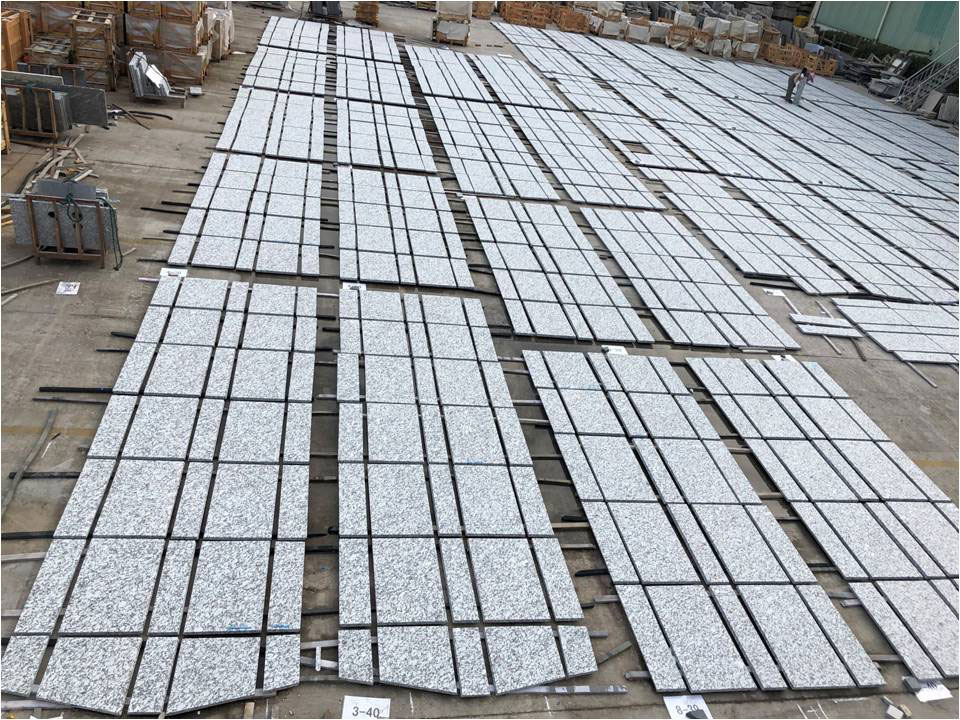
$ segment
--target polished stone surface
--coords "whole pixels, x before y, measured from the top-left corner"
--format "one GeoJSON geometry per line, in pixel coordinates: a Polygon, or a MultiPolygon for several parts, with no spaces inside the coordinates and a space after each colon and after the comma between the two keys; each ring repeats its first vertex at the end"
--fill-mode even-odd
{"type": "Polygon", "coordinates": [[[565,675],[553,630],[548,626],[488,626],[484,630],[496,693],[501,694],[562,679],[565,675]]]}
{"type": "Polygon", "coordinates": [[[141,637],[78,637],[62,638],[57,641],[37,692],[37,699],[119,716],[123,708],[141,644],[141,637]]]}
{"type": "Polygon", "coordinates": [[[262,626],[270,546],[269,541],[205,541],[201,545],[190,598],[184,632],[190,634],[233,632],[259,632],[262,626]]]}
{"type": "Polygon", "coordinates": [[[338,635],[338,675],[343,680],[370,685],[374,683],[374,675],[370,629],[340,629],[338,635]]]}
{"type": "Polygon", "coordinates": [[[435,542],[432,538],[379,538],[372,541],[373,548],[374,588],[378,624],[410,624],[446,622],[445,603],[435,542]]]}
{"type": "Polygon", "coordinates": [[[377,638],[379,661],[379,679],[381,683],[450,694],[458,693],[448,627],[440,626],[411,626],[391,627],[378,627],[377,638]]]}
{"type": "Polygon", "coordinates": [[[259,637],[212,637],[208,638],[184,638],[181,644],[167,707],[168,714],[182,713],[248,697],[255,693],[256,687],[260,641],[259,637]]]}

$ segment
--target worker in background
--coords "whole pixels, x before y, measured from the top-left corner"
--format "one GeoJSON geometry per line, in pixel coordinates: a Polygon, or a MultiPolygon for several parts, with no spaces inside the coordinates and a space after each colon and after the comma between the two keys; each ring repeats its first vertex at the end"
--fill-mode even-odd
{"type": "Polygon", "coordinates": [[[796,87],[794,97],[792,101],[795,104],[799,106],[803,92],[807,83],[813,83],[814,79],[814,72],[808,68],[803,68],[799,74],[799,76],[796,81],[796,87]]]}

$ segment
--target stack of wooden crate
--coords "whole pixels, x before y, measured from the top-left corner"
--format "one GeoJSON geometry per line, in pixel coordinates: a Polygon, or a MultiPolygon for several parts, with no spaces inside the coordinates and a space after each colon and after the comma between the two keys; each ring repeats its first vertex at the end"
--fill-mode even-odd
{"type": "Polygon", "coordinates": [[[513,24],[529,26],[539,28],[545,28],[549,18],[550,8],[549,4],[533,2],[505,1],[500,3],[499,10],[501,16],[505,21],[513,24]]]}
{"type": "Polygon", "coordinates": [[[493,13],[495,3],[491,1],[482,2],[476,0],[473,4],[473,8],[472,13],[473,17],[481,19],[490,19],[493,13]]]}
{"type": "Polygon", "coordinates": [[[203,81],[210,59],[209,34],[206,21],[206,2],[137,2],[131,1],[127,3],[126,26],[126,39],[129,51],[142,51],[150,63],[157,65],[171,83],[200,85],[203,81]]]}
{"type": "Polygon", "coordinates": [[[378,14],[379,2],[355,2],[354,7],[356,20],[374,26],[378,26],[378,14]]]}
{"type": "Polygon", "coordinates": [[[590,26],[588,14],[576,10],[568,6],[558,3],[551,4],[551,20],[562,31],[584,33],[589,32],[590,26]]]}
{"type": "Polygon", "coordinates": [[[60,65],[69,64],[72,51],[71,43],[69,38],[53,34],[36,35],[24,54],[27,62],[47,65],[60,65]]]}
{"type": "Polygon", "coordinates": [[[25,51],[30,45],[32,41],[32,24],[30,12],[24,10],[3,10],[0,14],[0,22],[2,22],[2,70],[15,70],[17,62],[23,57],[25,51]]]}
{"type": "Polygon", "coordinates": [[[71,41],[74,64],[84,67],[87,84],[113,91],[117,89],[116,34],[113,15],[90,10],[76,10],[71,19],[71,41]]]}

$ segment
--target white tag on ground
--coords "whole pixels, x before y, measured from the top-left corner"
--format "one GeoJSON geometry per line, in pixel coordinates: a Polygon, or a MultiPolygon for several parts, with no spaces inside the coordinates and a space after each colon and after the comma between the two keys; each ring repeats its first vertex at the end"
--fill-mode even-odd
{"type": "Polygon", "coordinates": [[[342,720],[359,720],[363,719],[372,720],[382,720],[390,717],[390,699],[355,696],[348,695],[343,697],[342,720]]]}

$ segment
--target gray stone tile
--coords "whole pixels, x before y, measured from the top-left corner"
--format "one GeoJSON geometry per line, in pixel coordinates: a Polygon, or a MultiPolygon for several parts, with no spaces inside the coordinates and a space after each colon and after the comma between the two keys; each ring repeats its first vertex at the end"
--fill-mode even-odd
{"type": "Polygon", "coordinates": [[[206,278],[187,277],[182,279],[179,293],[176,300],[177,307],[200,308],[222,310],[226,302],[229,285],[228,281],[206,278]]]}
{"type": "Polygon", "coordinates": [[[917,539],[926,551],[933,557],[944,572],[951,576],[958,576],[958,531],[937,509],[933,503],[892,502],[885,504],[902,522],[917,539]]]}
{"type": "Polygon", "coordinates": [[[298,316],[297,318],[293,349],[299,352],[315,353],[317,346],[316,335],[317,337],[317,319],[313,317],[298,316]]]}
{"type": "Polygon", "coordinates": [[[235,400],[285,400],[287,393],[288,353],[281,351],[253,350],[242,349],[237,352],[231,396],[235,400]]]}
{"type": "Polygon", "coordinates": [[[300,676],[300,639],[298,635],[268,635],[266,641],[263,687],[264,691],[272,691],[295,686],[299,684],[300,676]]]}
{"type": "Polygon", "coordinates": [[[304,578],[304,567],[305,547],[304,542],[279,541],[274,546],[267,624],[267,631],[296,631],[300,629],[304,578]]]}
{"type": "Polygon", "coordinates": [[[868,573],[862,568],[858,561],[851,553],[819,512],[818,505],[810,503],[794,502],[792,508],[802,520],[806,528],[813,536],[845,579],[863,579],[869,577],[868,573]]]}
{"type": "Polygon", "coordinates": [[[717,585],[710,589],[744,657],[756,676],[762,689],[769,690],[779,690],[786,689],[787,685],[754,625],[748,616],[739,599],[736,591],[731,585],[717,585]]]}
{"type": "Polygon", "coordinates": [[[368,541],[364,539],[340,539],[339,544],[339,620],[341,626],[364,625],[371,625],[371,607],[368,541]]]}
{"type": "Polygon", "coordinates": [[[485,538],[470,538],[469,549],[484,622],[531,622],[551,619],[527,539],[485,538]]]}
{"type": "Polygon", "coordinates": [[[687,686],[678,668],[671,650],[665,639],[642,586],[636,585],[621,585],[616,588],[645,665],[658,692],[686,691],[687,686]]]}
{"type": "Polygon", "coordinates": [[[293,346],[294,317],[286,316],[255,314],[247,314],[242,341],[243,348],[255,349],[290,350],[293,346]]]}
{"type": "Polygon", "coordinates": [[[367,474],[370,508],[371,533],[375,536],[433,536],[433,524],[423,467],[419,465],[369,465],[367,474]]]}
{"type": "Polygon", "coordinates": [[[648,596],[686,679],[689,689],[694,692],[711,692],[755,689],[755,685],[749,671],[728,633],[707,592],[701,585],[667,587],[663,586],[647,587],[648,596]]]}
{"type": "Polygon", "coordinates": [[[520,536],[524,535],[524,528],[508,469],[504,466],[484,466],[456,465],[454,471],[460,508],[466,535],[507,535],[520,536]]]}
{"type": "Polygon", "coordinates": [[[218,346],[223,347],[238,348],[240,344],[243,323],[245,315],[239,312],[226,312],[224,317],[218,341],[218,346]]]}
{"type": "Polygon", "coordinates": [[[526,534],[531,537],[542,536],[549,537],[553,535],[553,531],[550,519],[547,513],[542,495],[540,491],[536,476],[532,467],[512,467],[510,472],[526,530],[526,534]]]}
{"type": "Polygon", "coordinates": [[[656,503],[610,503],[608,507],[618,528],[642,583],[659,583],[698,582],[699,578],[661,506],[656,503]]]}
{"type": "Polygon", "coordinates": [[[796,588],[860,687],[873,687],[883,685],[884,681],[878,669],[840,614],[824,590],[818,585],[802,585],[796,588]]]}
{"type": "Polygon", "coordinates": [[[188,345],[201,345],[212,346],[216,344],[221,318],[220,311],[199,309],[174,307],[171,311],[169,322],[164,337],[164,342],[188,345]]]}
{"type": "Polygon", "coordinates": [[[353,463],[340,463],[338,473],[338,508],[339,513],[338,532],[340,537],[361,536],[368,536],[367,492],[364,465],[353,463]]]}
{"type": "Polygon", "coordinates": [[[404,626],[400,627],[378,627],[377,634],[379,665],[379,682],[386,684],[450,694],[457,694],[457,686],[450,644],[449,628],[441,626],[404,626]]]}
{"type": "Polygon", "coordinates": [[[455,405],[486,406],[490,405],[479,364],[475,361],[469,360],[435,359],[433,364],[440,401],[444,406],[455,405]]]}
{"type": "Polygon", "coordinates": [[[298,288],[294,286],[262,283],[253,283],[250,288],[249,313],[280,315],[292,315],[296,313],[298,288]]]}
{"type": "Polygon", "coordinates": [[[735,583],[748,582],[760,583],[789,582],[788,578],[744,508],[737,505],[721,505],[699,504],[693,506],[693,511],[699,520],[725,568],[735,583]]]}
{"type": "Polygon", "coordinates": [[[199,402],[197,398],[158,397],[148,396],[141,398],[123,449],[123,456],[133,458],[181,460],[186,458],[199,402]]]}
{"type": "Polygon", "coordinates": [[[159,571],[164,542],[160,540],[128,539],[98,539],[92,539],[89,544],[60,627],[60,634],[125,633],[140,633],[145,622],[155,581],[159,571]]]}
{"type": "Polygon", "coordinates": [[[230,286],[227,303],[227,311],[243,312],[246,308],[250,289],[249,282],[233,281],[230,286]]]}
{"type": "Polygon", "coordinates": [[[771,512],[765,505],[747,507],[746,511],[751,517],[773,552],[785,570],[791,581],[795,583],[816,582],[815,577],[771,512]]]}
{"type": "Polygon", "coordinates": [[[338,410],[338,460],[342,462],[364,462],[364,427],[362,406],[358,403],[340,403],[338,410]]]}
{"type": "Polygon", "coordinates": [[[308,403],[289,403],[286,407],[286,424],[284,442],[283,459],[284,463],[301,463],[306,464],[310,462],[312,419],[312,406],[308,403]]]}
{"type": "Polygon", "coordinates": [[[172,537],[198,538],[203,518],[212,475],[212,464],[194,462],[189,464],[181,492],[172,537]]]}
{"type": "Polygon", "coordinates": [[[204,537],[212,539],[269,539],[273,533],[275,499],[277,493],[278,465],[248,465],[221,463],[218,468],[204,529],[204,537]]]}
{"type": "Polygon", "coordinates": [[[605,500],[610,501],[622,500],[627,501],[652,501],[656,498],[637,459],[628,441],[623,436],[587,436],[583,435],[578,438],[583,450],[597,480],[605,500]]]}
{"type": "Polygon", "coordinates": [[[583,507],[612,582],[616,584],[623,583],[638,583],[639,579],[631,559],[624,544],[621,536],[606,504],[602,502],[583,502],[583,507]]]}
{"type": "Polygon", "coordinates": [[[201,404],[200,410],[197,420],[189,455],[189,459],[210,461],[214,459],[221,422],[223,418],[224,400],[204,399],[201,404]]]}
{"type": "Polygon", "coordinates": [[[554,538],[536,538],[531,541],[547,595],[555,620],[577,620],[584,616],[571,576],[558,540],[554,538]]]}
{"type": "Polygon", "coordinates": [[[265,402],[234,401],[229,403],[225,427],[219,453],[219,461],[224,462],[251,463],[277,463],[280,458],[280,450],[284,411],[284,407],[281,403],[265,402]]]}
{"type": "Polygon", "coordinates": [[[222,637],[218,638],[184,638],[178,656],[167,708],[168,714],[178,714],[248,697],[256,693],[256,687],[260,642],[259,637],[222,637]]]}
{"type": "Polygon", "coordinates": [[[708,584],[719,583],[726,583],[730,581],[714,551],[690,509],[689,505],[677,503],[671,503],[666,506],[691,556],[701,575],[708,584]]]}
{"type": "Polygon", "coordinates": [[[177,293],[179,289],[181,278],[172,275],[158,278],[155,290],[149,305],[169,306],[173,304],[177,293]]]}
{"type": "Polygon", "coordinates": [[[293,402],[303,402],[308,403],[312,401],[313,397],[314,374],[315,368],[315,355],[311,353],[295,352],[292,356],[288,394],[288,401],[293,402]]]}
{"type": "Polygon", "coordinates": [[[476,599],[473,588],[473,582],[462,538],[445,538],[440,540],[441,554],[446,582],[446,590],[452,616],[454,623],[471,622],[479,621],[476,599]]]}
{"type": "Polygon", "coordinates": [[[281,467],[281,487],[278,514],[277,535],[278,539],[288,539],[305,540],[307,536],[307,519],[310,481],[309,474],[309,467],[304,465],[286,465],[281,467]]]}
{"type": "Polygon", "coordinates": [[[148,343],[134,342],[131,346],[121,371],[113,386],[113,392],[121,394],[138,394],[141,390],[155,352],[157,343],[148,343]]]}
{"type": "Polygon", "coordinates": [[[908,558],[870,512],[866,504],[854,503],[818,503],[816,507],[871,577],[880,578],[921,578],[921,572],[908,558]]]}
{"type": "Polygon", "coordinates": [[[477,357],[470,331],[467,326],[428,324],[427,327],[433,358],[472,359],[477,357]]]}
{"type": "Polygon", "coordinates": [[[172,673],[179,641],[176,637],[154,637],[147,638],[129,705],[129,713],[158,715],[164,711],[167,691],[172,673]]]}
{"type": "Polygon", "coordinates": [[[118,465],[105,502],[101,510],[94,534],[99,536],[166,537],[180,485],[183,463],[172,461],[145,461],[121,460],[118,465]]]}
{"type": "Polygon", "coordinates": [[[472,407],[453,406],[444,408],[444,420],[453,460],[456,464],[505,464],[499,436],[492,412],[486,407],[472,407]]]}
{"type": "Polygon", "coordinates": [[[741,585],[739,589],[742,598],[755,623],[760,630],[792,689],[834,688],[851,687],[854,683],[816,622],[793,587],[776,585],[741,585]]]}
{"type": "Polygon", "coordinates": [[[950,607],[940,596],[932,585],[925,581],[898,581],[881,581],[877,585],[887,600],[936,664],[945,677],[956,677],[958,673],[958,642],[957,633],[950,632],[957,622],[956,616],[950,607]]]}
{"type": "Polygon", "coordinates": [[[552,629],[548,626],[486,626],[485,634],[496,693],[501,694],[520,689],[549,683],[564,678],[565,674],[552,629]]]}
{"type": "Polygon", "coordinates": [[[349,630],[341,628],[338,633],[338,675],[342,680],[369,685],[373,685],[374,677],[371,638],[369,628],[349,630]]]}
{"type": "Polygon", "coordinates": [[[608,401],[602,392],[585,390],[569,390],[561,390],[561,393],[566,409],[577,432],[581,434],[622,435],[623,429],[608,401]]]}
{"type": "Polygon", "coordinates": [[[188,634],[235,632],[259,632],[261,628],[270,548],[269,541],[205,541],[200,547],[184,632],[188,634]]]}
{"type": "Polygon", "coordinates": [[[2,691],[24,696],[32,695],[37,674],[49,641],[49,636],[45,635],[37,636],[11,636],[2,657],[3,670],[2,691]]]}
{"type": "Polygon", "coordinates": [[[372,540],[376,607],[378,624],[409,624],[446,622],[445,605],[435,542],[432,538],[381,538],[372,540]]]}
{"type": "Polygon", "coordinates": [[[141,322],[135,341],[141,343],[158,343],[163,335],[163,333],[170,311],[168,307],[154,307],[148,307],[141,322]]]}
{"type": "Polygon", "coordinates": [[[437,532],[440,536],[449,535],[460,536],[462,530],[459,510],[449,467],[445,465],[429,465],[430,485],[434,514],[436,520],[437,532]]]}
{"type": "Polygon", "coordinates": [[[573,677],[591,674],[597,670],[597,665],[590,638],[588,628],[581,626],[561,625],[557,627],[567,677],[573,677]]]}
{"type": "Polygon", "coordinates": [[[466,628],[456,628],[452,630],[454,649],[454,656],[459,683],[460,695],[464,697],[478,697],[490,695],[489,684],[479,629],[472,627],[466,628]]]}
{"type": "Polygon", "coordinates": [[[226,399],[229,394],[236,354],[233,348],[219,347],[215,349],[205,392],[206,398],[215,398],[226,399]]]}
{"type": "Polygon", "coordinates": [[[574,435],[556,434],[555,439],[566,467],[567,472],[573,483],[578,496],[582,501],[591,500],[603,500],[603,496],[597,484],[589,464],[584,454],[578,438],[574,435]]]}
{"type": "Polygon", "coordinates": [[[419,462],[423,460],[423,453],[419,419],[416,406],[396,404],[367,403],[367,415],[368,449],[370,462],[419,462]]]}
{"type": "Polygon", "coordinates": [[[121,446],[136,404],[137,397],[114,395],[109,400],[87,454],[88,458],[104,458],[115,457],[119,454],[121,446]]]}
{"type": "Polygon", "coordinates": [[[54,534],[54,538],[85,537],[90,533],[92,526],[113,471],[114,461],[91,459],[86,461],[72,491],[54,534]]]}
{"type": "Polygon", "coordinates": [[[392,356],[368,355],[364,359],[365,400],[369,403],[398,403],[407,404],[416,402],[416,394],[410,359],[406,357],[392,356]]]}
{"type": "Polygon", "coordinates": [[[684,415],[673,396],[665,394],[649,394],[631,393],[630,397],[640,416],[653,437],[660,438],[694,438],[698,436],[684,415]]]}
{"type": "Polygon", "coordinates": [[[689,503],[733,503],[738,501],[703,444],[697,440],[667,439],[656,442],[666,463],[689,503]]]}
{"type": "Polygon", "coordinates": [[[55,646],[37,693],[37,699],[119,716],[123,708],[136,663],[141,643],[140,637],[78,637],[74,638],[60,638],[55,646]]]}
{"type": "Polygon", "coordinates": [[[194,560],[196,543],[192,541],[170,541],[167,546],[150,622],[150,634],[178,634],[181,627],[186,597],[194,560]]]}
{"type": "Polygon", "coordinates": [[[506,450],[507,462],[513,466],[532,466],[532,461],[527,444],[516,410],[512,407],[494,408],[503,443],[506,450]]]}
{"type": "Polygon", "coordinates": [[[337,400],[340,402],[359,401],[360,397],[359,364],[359,354],[340,352],[337,357],[337,400]]]}

